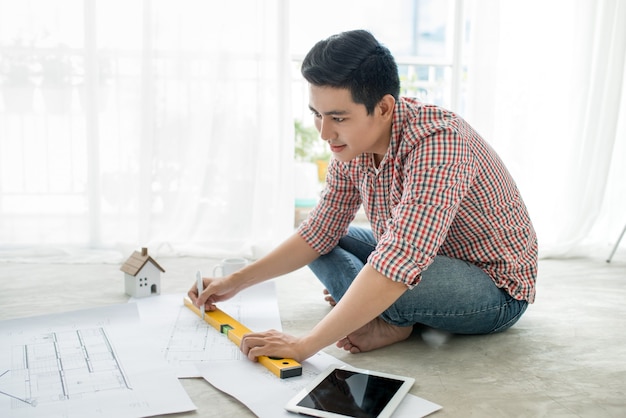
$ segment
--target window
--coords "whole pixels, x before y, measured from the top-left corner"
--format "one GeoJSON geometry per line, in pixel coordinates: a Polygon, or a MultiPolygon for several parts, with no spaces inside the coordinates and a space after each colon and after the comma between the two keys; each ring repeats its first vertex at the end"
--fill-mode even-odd
{"type": "MultiPolygon", "coordinates": [[[[290,45],[292,60],[292,99],[295,131],[296,179],[299,183],[295,199],[296,212],[295,225],[299,224],[317,200],[319,190],[323,185],[327,163],[330,156],[327,145],[319,139],[308,105],[308,87],[300,72],[301,63],[308,50],[318,41],[336,33],[356,29],[367,29],[392,52],[397,62],[401,83],[401,95],[415,97],[424,102],[436,104],[462,113],[463,96],[462,75],[464,71],[461,58],[465,23],[463,9],[463,0],[399,0],[391,2],[365,2],[361,0],[347,0],[339,2],[331,0],[320,0],[314,3],[290,2],[290,45]],[[310,167],[311,163],[317,164],[317,173],[310,167]]],[[[361,211],[357,216],[356,222],[365,221],[361,211]]]]}
{"type": "Polygon", "coordinates": [[[312,7],[310,3],[290,2],[290,35],[293,70],[293,99],[295,119],[310,123],[306,85],[299,72],[301,61],[308,50],[319,40],[339,32],[354,29],[365,29],[370,31],[393,53],[399,68],[403,95],[416,97],[425,102],[436,104],[462,113],[463,99],[463,88],[462,83],[464,68],[462,64],[462,45],[466,26],[462,0],[402,0],[390,2],[365,2],[357,0],[342,1],[318,0],[312,7]]]}
{"type": "MultiPolygon", "coordinates": [[[[103,243],[144,241],[169,227],[174,235],[183,229],[188,237],[222,236],[214,231],[228,227],[219,220],[241,207],[258,216],[249,201],[253,196],[263,210],[281,219],[280,199],[262,200],[273,193],[288,202],[287,185],[275,183],[267,166],[278,172],[288,164],[265,164],[260,161],[289,159],[289,124],[283,126],[288,109],[280,107],[291,92],[294,119],[312,127],[306,87],[299,72],[299,61],[316,41],[339,31],[360,28],[369,29],[391,49],[400,67],[404,93],[457,110],[462,102],[460,54],[463,0],[399,0],[383,2],[321,0],[315,3],[249,0],[245,3],[220,3],[220,7],[201,0],[142,2],[75,0],[0,0],[0,237],[14,245],[56,242],[97,245],[103,243]],[[292,60],[292,92],[286,87],[284,43],[289,42],[292,60]],[[200,233],[194,216],[177,214],[190,208],[199,213],[206,231],[200,233]],[[242,186],[254,192],[231,195],[242,186]],[[178,224],[179,218],[189,220],[182,229],[178,224]],[[264,176],[242,175],[257,170],[264,176]],[[181,194],[191,200],[183,204],[181,194]]],[[[234,218],[229,226],[244,238],[251,228],[234,218]]],[[[313,131],[313,143],[323,147],[313,131]]]]}
{"type": "Polygon", "coordinates": [[[290,228],[287,218],[289,197],[287,182],[292,176],[279,176],[290,161],[289,86],[286,25],[283,0],[251,0],[215,3],[198,0],[164,0],[143,2],[80,0],[0,0],[0,244],[20,245],[59,243],[93,247],[158,240],[218,248],[222,252],[256,235],[266,243],[282,228],[290,228]],[[254,221],[265,216],[264,223],[254,221]]]}

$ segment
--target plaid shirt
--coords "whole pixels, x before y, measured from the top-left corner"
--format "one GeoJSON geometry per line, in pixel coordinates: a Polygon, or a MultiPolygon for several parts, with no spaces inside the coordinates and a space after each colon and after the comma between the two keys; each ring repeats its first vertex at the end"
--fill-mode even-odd
{"type": "Polygon", "coordinates": [[[368,258],[368,263],[380,273],[395,281],[401,281],[411,288],[419,283],[422,271],[426,270],[437,254],[467,261],[480,267],[492,278],[496,285],[518,300],[534,301],[537,269],[537,238],[524,203],[514,181],[495,151],[458,115],[435,106],[420,103],[412,99],[401,98],[396,105],[389,148],[378,168],[374,168],[372,154],[363,154],[348,162],[330,161],[325,188],[319,202],[297,231],[321,255],[331,251],[346,232],[361,204],[369,220],[378,245],[368,258]]]}

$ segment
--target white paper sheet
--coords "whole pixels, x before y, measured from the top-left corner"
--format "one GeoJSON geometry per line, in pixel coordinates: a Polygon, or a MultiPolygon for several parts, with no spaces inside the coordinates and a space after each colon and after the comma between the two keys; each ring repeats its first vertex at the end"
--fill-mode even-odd
{"type": "Polygon", "coordinates": [[[171,369],[158,353],[145,344],[136,305],[122,304],[107,307],[4,321],[0,322],[0,416],[18,418],[45,417],[81,418],[86,417],[138,417],[188,411],[196,409],[171,369]]]}
{"type": "MultiPolygon", "coordinates": [[[[322,371],[333,364],[341,365],[345,363],[321,351],[303,363],[303,376],[279,379],[261,365],[244,359],[240,361],[233,360],[199,364],[198,369],[202,376],[212,385],[236,398],[243,403],[254,413],[261,418],[292,417],[297,416],[284,410],[284,405],[303,388],[310,381],[322,371]]],[[[409,393],[392,416],[400,418],[416,418],[426,416],[440,409],[441,406],[413,395],[409,393]]]]}
{"type": "MultiPolygon", "coordinates": [[[[166,361],[174,367],[178,378],[201,377],[196,367],[196,363],[242,359],[243,355],[237,346],[183,305],[184,294],[177,295],[164,295],[145,298],[132,298],[129,302],[137,304],[142,324],[149,332],[153,345],[159,348],[166,361]]],[[[282,330],[274,282],[265,282],[243,291],[230,300],[219,303],[220,309],[253,331],[262,331],[270,329],[282,330]]]]}

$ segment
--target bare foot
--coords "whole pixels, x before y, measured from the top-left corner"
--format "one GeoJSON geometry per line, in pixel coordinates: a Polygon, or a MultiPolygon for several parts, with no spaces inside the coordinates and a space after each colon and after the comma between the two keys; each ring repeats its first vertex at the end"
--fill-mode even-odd
{"type": "Polygon", "coordinates": [[[325,296],[324,300],[328,302],[330,305],[332,307],[336,305],[336,301],[334,299],[330,294],[330,293],[327,289],[323,289],[323,292],[325,296]]]}
{"type": "Polygon", "coordinates": [[[375,318],[374,320],[337,342],[336,346],[352,353],[366,352],[392,344],[407,339],[411,334],[413,326],[403,327],[396,326],[387,323],[380,318],[375,318]]]}

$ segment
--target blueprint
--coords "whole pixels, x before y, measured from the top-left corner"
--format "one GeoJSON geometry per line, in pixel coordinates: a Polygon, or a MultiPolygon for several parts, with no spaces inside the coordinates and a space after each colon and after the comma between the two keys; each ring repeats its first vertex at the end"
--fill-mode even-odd
{"type": "MultiPolygon", "coordinates": [[[[257,416],[261,418],[297,417],[298,415],[287,412],[284,408],[288,401],[307,385],[314,378],[322,371],[332,365],[345,365],[346,363],[322,351],[303,362],[303,375],[284,379],[278,378],[258,363],[247,361],[224,361],[198,365],[198,369],[204,378],[215,387],[229,394],[242,402],[257,416]]],[[[408,393],[392,416],[399,418],[415,418],[424,417],[440,409],[441,406],[408,393]]]]}
{"type": "MultiPolygon", "coordinates": [[[[195,365],[208,362],[242,359],[241,351],[228,338],[209,325],[183,304],[184,293],[177,295],[164,295],[147,298],[133,298],[128,302],[137,304],[142,324],[148,333],[151,343],[160,350],[162,357],[174,368],[178,378],[201,377],[195,365]]],[[[219,303],[220,309],[253,331],[262,331],[270,329],[282,330],[275,290],[275,283],[265,282],[243,291],[230,300],[219,303]]]]}
{"type": "Polygon", "coordinates": [[[196,409],[171,370],[158,353],[145,344],[136,306],[131,303],[101,308],[5,321],[0,322],[0,416],[13,417],[134,417],[187,411],[196,409]]]}

